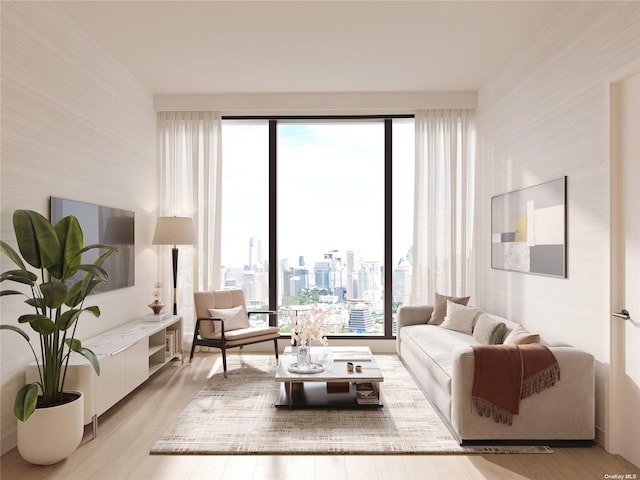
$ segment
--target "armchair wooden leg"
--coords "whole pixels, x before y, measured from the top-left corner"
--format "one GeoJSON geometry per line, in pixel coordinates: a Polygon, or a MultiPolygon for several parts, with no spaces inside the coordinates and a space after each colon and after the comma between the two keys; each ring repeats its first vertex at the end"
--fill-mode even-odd
{"type": "Polygon", "coordinates": [[[189,363],[192,363],[192,358],[193,358],[196,345],[196,339],[194,334],[194,339],[192,343],[191,351],[190,352],[189,363]]]}
{"type": "Polygon", "coordinates": [[[278,340],[276,339],[274,339],[275,355],[277,361],[278,359],[278,340]]]}
{"type": "Polygon", "coordinates": [[[221,349],[222,354],[223,364],[223,368],[224,376],[226,377],[227,368],[226,353],[226,349],[224,348],[221,349]]]}

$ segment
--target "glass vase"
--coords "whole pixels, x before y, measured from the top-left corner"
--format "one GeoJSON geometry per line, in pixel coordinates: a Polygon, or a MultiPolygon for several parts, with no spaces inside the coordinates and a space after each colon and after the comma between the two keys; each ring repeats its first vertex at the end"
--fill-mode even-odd
{"type": "Polygon", "coordinates": [[[311,364],[310,347],[309,340],[299,341],[297,348],[297,362],[298,368],[309,368],[311,364]]]}

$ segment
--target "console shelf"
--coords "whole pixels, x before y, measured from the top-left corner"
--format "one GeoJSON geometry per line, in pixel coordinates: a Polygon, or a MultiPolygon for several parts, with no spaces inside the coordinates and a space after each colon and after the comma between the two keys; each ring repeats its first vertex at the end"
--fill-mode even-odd
{"type": "MultiPolygon", "coordinates": [[[[154,373],[174,359],[183,361],[182,336],[182,318],[178,316],[161,317],[149,315],[120,325],[97,336],[82,341],[83,346],[92,350],[99,359],[101,375],[96,375],[87,360],[79,355],[73,354],[70,360],[65,389],[82,391],[84,398],[84,424],[93,423],[94,438],[97,433],[97,417],[103,413],[148,379],[154,373]]],[[[37,381],[38,376],[36,364],[27,365],[26,374],[27,382],[37,381]]]]}

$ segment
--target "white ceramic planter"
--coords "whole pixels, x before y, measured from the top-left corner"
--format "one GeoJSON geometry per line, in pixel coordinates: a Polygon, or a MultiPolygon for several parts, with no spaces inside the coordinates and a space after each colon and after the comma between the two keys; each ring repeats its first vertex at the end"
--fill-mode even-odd
{"type": "Polygon", "coordinates": [[[50,465],[58,462],[70,456],[79,446],[83,436],[83,408],[84,398],[80,392],[69,392],[81,394],[77,399],[69,403],[57,406],[45,408],[37,408],[26,422],[18,421],[17,436],[17,445],[20,455],[28,462],[41,465],[50,465]]]}

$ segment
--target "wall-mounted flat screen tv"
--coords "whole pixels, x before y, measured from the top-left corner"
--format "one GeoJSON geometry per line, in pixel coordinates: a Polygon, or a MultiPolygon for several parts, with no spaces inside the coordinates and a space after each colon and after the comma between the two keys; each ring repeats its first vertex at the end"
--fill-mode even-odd
{"type": "MultiPolygon", "coordinates": [[[[135,282],[135,257],[134,232],[135,216],[133,211],[108,207],[99,205],[54,197],[50,198],[50,216],[52,224],[69,215],[75,216],[78,220],[83,231],[84,245],[99,244],[111,245],[118,247],[118,251],[107,258],[102,266],[109,275],[109,281],[98,286],[92,293],[98,293],[133,286],[135,282]]],[[[95,261],[104,251],[95,249],[83,254],[82,262],[86,264],[95,261]]],[[[85,272],[79,272],[68,282],[71,284],[81,280],[85,272]]]]}

